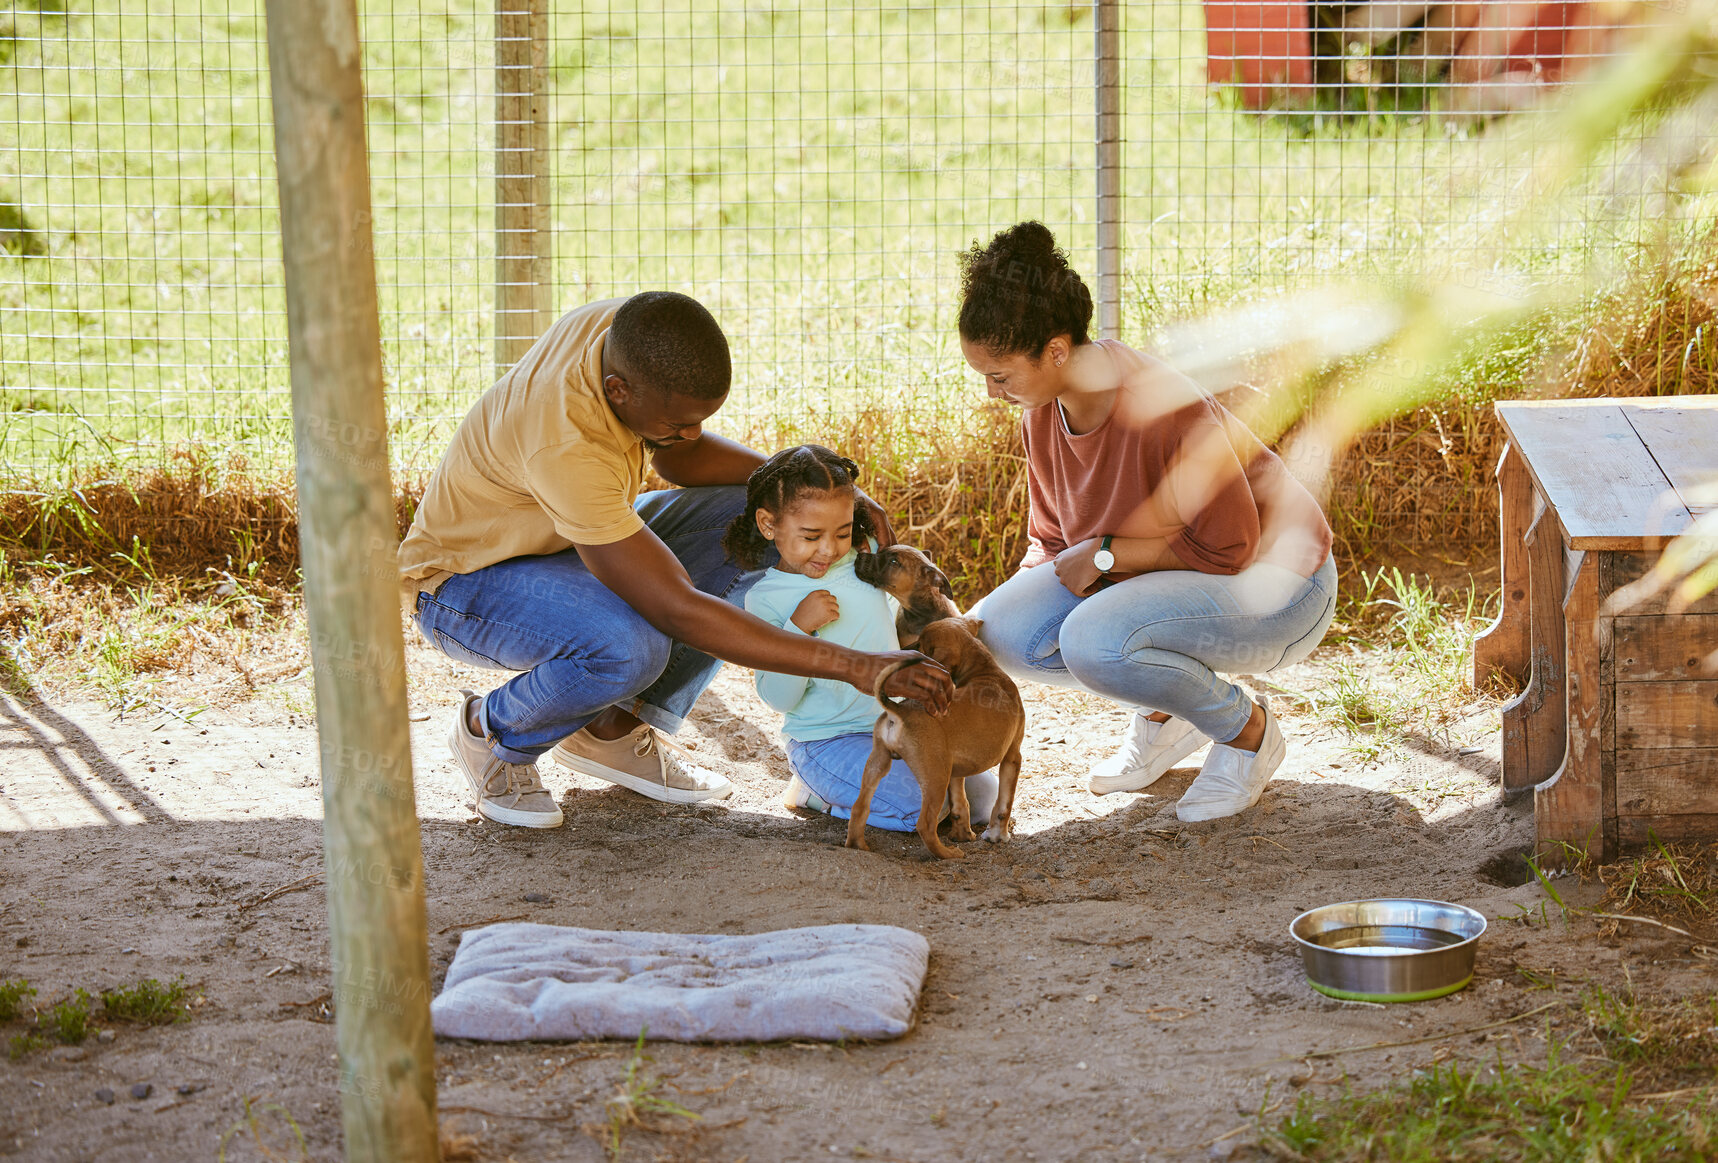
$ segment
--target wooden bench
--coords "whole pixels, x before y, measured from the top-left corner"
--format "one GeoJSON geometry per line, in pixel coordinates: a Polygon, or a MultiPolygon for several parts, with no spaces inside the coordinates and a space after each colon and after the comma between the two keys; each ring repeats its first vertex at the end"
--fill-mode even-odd
{"type": "Polygon", "coordinates": [[[1673,614],[1666,593],[1640,602],[1623,589],[1648,574],[1664,545],[1714,506],[1711,488],[1718,483],[1718,397],[1649,398],[1499,403],[1496,410],[1509,441],[1499,465],[1502,607],[1497,621],[1474,642],[1475,685],[1500,671],[1523,688],[1503,709],[1503,785],[1505,790],[1533,788],[1538,852],[1549,863],[1561,863],[1571,846],[1604,861],[1658,839],[1718,840],[1718,599],[1714,593],[1673,614]]]}

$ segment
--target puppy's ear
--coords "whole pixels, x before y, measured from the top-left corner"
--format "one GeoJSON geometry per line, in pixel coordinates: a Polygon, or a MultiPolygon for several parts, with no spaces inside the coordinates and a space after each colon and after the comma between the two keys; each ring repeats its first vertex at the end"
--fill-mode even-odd
{"type": "Polygon", "coordinates": [[[939,569],[933,566],[936,587],[939,592],[952,601],[954,597],[951,584],[947,576],[939,569]]]}
{"type": "Polygon", "coordinates": [[[970,634],[975,638],[979,638],[985,621],[981,618],[968,615],[958,619],[967,629],[970,634]]]}
{"type": "Polygon", "coordinates": [[[951,652],[953,657],[946,659],[937,659],[949,668],[951,681],[956,688],[961,687],[985,666],[986,660],[981,650],[976,643],[957,638],[958,648],[951,652]]]}

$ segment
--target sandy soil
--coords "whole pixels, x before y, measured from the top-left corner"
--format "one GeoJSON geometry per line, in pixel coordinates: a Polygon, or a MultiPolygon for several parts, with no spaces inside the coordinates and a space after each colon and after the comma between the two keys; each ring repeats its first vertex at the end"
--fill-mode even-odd
{"type": "MultiPolygon", "coordinates": [[[[1463,1033],[1547,1003],[1517,967],[1676,992],[1701,978],[1685,948],[1636,933],[1601,941],[1591,923],[1494,921],[1471,989],[1441,1001],[1391,1008],[1328,1001],[1306,987],[1285,926],[1305,906],[1371,895],[1423,895],[1464,902],[1502,919],[1539,907],[1537,886],[1510,887],[1531,832],[1531,806],[1500,799],[1495,704],[1477,703],[1447,731],[1364,764],[1284,697],[1290,757],[1259,806],[1235,819],[1183,826],[1172,810],[1199,757],[1144,794],[1090,797],[1081,776],[1119,735],[1123,713],[1101,702],[1041,688],[1029,690],[1030,741],[1016,838],[956,863],[930,861],[915,838],[873,832],[873,854],[841,849],[842,825],[780,807],[786,771],[772,716],[731,667],[701,701],[686,740],[739,784],[725,805],[673,809],[553,768],[545,776],[567,811],[567,826],[547,834],[501,828],[475,818],[443,742],[457,687],[493,681],[412,646],[414,732],[433,962],[443,972],[462,930],[497,917],[610,928],[745,932],[829,922],[886,922],[924,932],[934,951],[916,1030],[886,1045],[652,1046],[665,1093],[703,1116],[627,1135],[624,1157],[763,1161],[818,1158],[1090,1160],[1246,1156],[1253,1116],[1348,1076],[1369,1086],[1439,1057],[1540,1054],[1535,1021],[1463,1033]],[[1427,1041],[1310,1062],[1310,1051],[1419,1039],[1427,1041]]],[[[340,1143],[320,865],[319,794],[307,675],[295,674],[251,701],[197,716],[117,719],[94,704],[0,698],[0,977],[28,976],[44,1005],[71,991],[185,974],[199,998],[190,1021],[163,1028],[115,1027],[112,1038],[0,1062],[0,1152],[35,1159],[213,1159],[227,1134],[228,1159],[260,1158],[244,1109],[279,1144],[291,1115],[315,1159],[337,1158],[340,1143]]],[[[443,1044],[437,1056],[445,1140],[467,1159],[602,1159],[599,1125],[630,1048],[614,1044],[443,1044]]],[[[1272,679],[1290,691],[1318,688],[1326,656],[1272,679]]]]}

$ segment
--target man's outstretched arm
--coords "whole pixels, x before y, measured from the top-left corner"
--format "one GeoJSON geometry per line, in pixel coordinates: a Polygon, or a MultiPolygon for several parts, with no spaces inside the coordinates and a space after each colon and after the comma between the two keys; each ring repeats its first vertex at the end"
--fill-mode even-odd
{"type": "Polygon", "coordinates": [[[577,546],[579,556],[592,574],[661,632],[721,660],[759,670],[844,681],[870,694],[880,673],[892,663],[908,658],[924,660],[893,675],[884,689],[892,696],[917,699],[939,713],[946,709],[953,687],[945,668],[913,651],[868,654],[801,634],[790,634],[696,589],[681,564],[654,533],[646,528],[618,542],[597,546],[577,546]]]}

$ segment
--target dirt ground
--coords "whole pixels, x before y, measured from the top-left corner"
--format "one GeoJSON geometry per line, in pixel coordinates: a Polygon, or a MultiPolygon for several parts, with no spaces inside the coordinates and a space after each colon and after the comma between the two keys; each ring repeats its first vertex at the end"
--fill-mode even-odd
{"type": "MultiPolygon", "coordinates": [[[[1125,716],[1111,705],[1044,688],[1028,689],[1029,741],[1016,837],[1004,846],[971,845],[964,862],[931,862],[916,839],[872,831],[873,854],[843,850],[841,823],[786,811],[779,799],[787,774],[773,716],[753,695],[748,674],[729,667],[700,703],[684,740],[737,783],[720,806],[668,807],[546,765],[568,823],[548,833],[503,828],[475,818],[443,740],[459,686],[493,683],[414,643],[410,649],[415,752],[436,988],[463,930],[494,918],[644,930],[748,932],[832,922],[883,922],[923,932],[934,951],[915,1031],[880,1045],[650,1046],[663,1094],[701,1115],[626,1134],[625,1159],[1081,1160],[1249,1157],[1256,1116],[1288,1109],[1302,1089],[1377,1084],[1437,1058],[1535,1058],[1554,1014],[1472,1031],[1540,1008],[1590,978],[1676,994],[1705,979],[1706,967],[1649,930],[1601,940],[1590,920],[1520,920],[1543,900],[1515,857],[1531,837],[1531,803],[1501,800],[1496,704],[1480,701],[1446,730],[1362,763],[1290,693],[1276,696],[1292,745],[1285,765],[1257,808],[1229,820],[1183,826],[1172,813],[1199,756],[1143,794],[1090,797],[1082,774],[1114,745],[1125,716]],[[1316,904],[1374,895],[1422,895],[1471,904],[1493,918],[1472,988],[1447,999],[1399,1008],[1330,1001],[1308,989],[1286,931],[1294,914],[1316,904]],[[1313,1051],[1419,1041],[1320,1060],[1313,1051]],[[1546,993],[1519,969],[1568,983],[1546,993]]],[[[290,1115],[314,1159],[338,1158],[340,1138],[320,864],[320,802],[308,674],[283,675],[256,697],[193,717],[125,718],[91,703],[0,696],[0,977],[28,976],[42,1006],[71,992],[182,974],[196,985],[191,1020],[165,1027],[115,1026],[111,1037],[0,1062],[0,1153],[47,1160],[215,1159],[260,1159],[253,1123],[286,1159],[290,1115]]],[[[439,1043],[437,1075],[450,1158],[601,1160],[600,1127],[631,1048],[617,1044],[439,1043]]],[[[1270,681],[1286,692],[1318,690],[1332,660],[1330,649],[1270,681]]]]}

